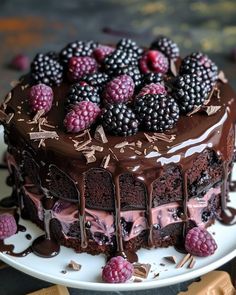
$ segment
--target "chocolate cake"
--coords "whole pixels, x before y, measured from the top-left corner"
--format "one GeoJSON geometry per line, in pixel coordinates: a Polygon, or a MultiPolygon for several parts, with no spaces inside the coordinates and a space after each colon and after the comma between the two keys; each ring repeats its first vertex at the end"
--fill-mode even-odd
{"type": "Polygon", "coordinates": [[[73,248],[78,252],[94,254],[135,253],[139,248],[166,247],[171,245],[180,246],[190,228],[196,227],[207,228],[217,219],[229,223],[235,222],[235,210],[227,207],[228,179],[233,164],[236,110],[236,96],[223,74],[207,56],[201,53],[194,53],[181,60],[177,44],[165,37],[160,37],[147,49],[142,49],[133,40],[123,39],[115,46],[100,45],[92,41],[87,42],[77,41],[69,44],[59,53],[38,54],[31,65],[31,72],[22,78],[12,91],[7,95],[1,109],[1,121],[4,126],[5,141],[8,145],[7,162],[13,184],[12,200],[19,208],[21,216],[34,222],[45,231],[45,235],[33,241],[32,251],[41,256],[52,256],[57,254],[61,245],[73,248]]]}

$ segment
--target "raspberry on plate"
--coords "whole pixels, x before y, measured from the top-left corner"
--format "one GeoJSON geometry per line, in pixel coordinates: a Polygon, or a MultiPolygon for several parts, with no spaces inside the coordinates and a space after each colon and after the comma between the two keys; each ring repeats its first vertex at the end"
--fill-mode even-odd
{"type": "Polygon", "coordinates": [[[188,231],[188,232],[185,239],[185,248],[190,254],[202,257],[205,257],[214,254],[215,250],[217,249],[217,245],[213,237],[212,236],[206,229],[198,227],[195,227],[188,231]]]}
{"type": "Polygon", "coordinates": [[[123,103],[127,102],[132,99],[132,98],[134,91],[135,86],[133,81],[131,77],[127,75],[122,75],[117,77],[112,80],[106,85],[104,90],[103,97],[104,98],[106,102],[113,103],[123,103]]]}
{"type": "Polygon", "coordinates": [[[17,225],[15,219],[13,215],[9,214],[5,213],[7,214],[1,214],[0,217],[0,240],[3,240],[13,235],[17,232],[17,225]]]}
{"type": "Polygon", "coordinates": [[[102,280],[108,283],[123,283],[130,279],[132,277],[134,269],[132,264],[120,256],[118,256],[110,259],[103,269],[102,274],[102,280]]]}
{"type": "Polygon", "coordinates": [[[31,108],[32,111],[36,112],[40,110],[44,110],[44,113],[46,113],[51,109],[53,100],[53,93],[52,88],[44,84],[39,84],[31,87],[29,97],[29,104],[31,108]]]}
{"type": "Polygon", "coordinates": [[[89,74],[93,73],[97,71],[97,64],[95,59],[90,57],[84,56],[86,57],[73,57],[69,60],[68,69],[68,77],[70,81],[75,82],[79,81],[83,76],[89,74]]]}
{"type": "Polygon", "coordinates": [[[91,126],[95,121],[99,115],[100,113],[100,108],[95,104],[89,101],[83,101],[73,106],[69,113],[68,112],[64,120],[64,127],[65,125],[67,131],[69,132],[76,133],[84,130],[91,126]]]}
{"type": "Polygon", "coordinates": [[[143,55],[139,62],[140,68],[142,73],[150,73],[148,72],[160,73],[165,74],[168,70],[169,64],[168,60],[160,51],[154,50],[149,50],[143,55]]]}

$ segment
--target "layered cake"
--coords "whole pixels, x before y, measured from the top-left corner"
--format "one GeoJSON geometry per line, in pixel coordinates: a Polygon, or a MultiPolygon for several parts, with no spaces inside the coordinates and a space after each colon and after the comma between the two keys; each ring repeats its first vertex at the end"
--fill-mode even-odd
{"type": "Polygon", "coordinates": [[[207,229],[216,219],[229,224],[235,222],[235,209],[227,207],[228,179],[233,163],[236,110],[235,94],[223,74],[206,54],[195,52],[181,59],[178,46],[167,37],[160,36],[147,48],[143,49],[130,39],[122,39],[114,46],[101,45],[93,41],[77,41],[69,44],[60,52],[40,53],[33,60],[30,73],[22,78],[12,91],[7,95],[1,109],[1,121],[4,126],[5,141],[8,145],[7,161],[13,185],[12,203],[18,206],[21,216],[32,221],[45,231],[45,235],[33,241],[31,250],[38,255],[46,257],[56,255],[61,245],[73,248],[78,252],[94,254],[104,253],[110,256],[117,253],[125,256],[134,254],[139,248],[165,247],[173,245],[183,250],[186,234],[193,228],[207,229]]]}

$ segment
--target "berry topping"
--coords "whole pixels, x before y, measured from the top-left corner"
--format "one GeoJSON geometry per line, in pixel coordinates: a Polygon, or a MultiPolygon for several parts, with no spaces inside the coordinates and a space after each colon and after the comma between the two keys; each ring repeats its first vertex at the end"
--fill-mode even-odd
{"type": "Polygon", "coordinates": [[[23,71],[28,69],[29,68],[30,62],[29,57],[23,54],[19,54],[17,55],[12,59],[10,64],[12,68],[17,69],[15,70],[23,71]]]}
{"type": "Polygon", "coordinates": [[[151,83],[151,84],[144,86],[138,94],[138,97],[143,96],[147,94],[165,94],[167,93],[165,88],[162,84],[158,83],[151,83]]]}
{"type": "Polygon", "coordinates": [[[200,52],[196,52],[184,58],[181,64],[180,69],[180,74],[195,74],[201,77],[204,82],[208,85],[213,86],[213,85],[216,81],[218,77],[218,69],[214,62],[206,55],[200,52]]]}
{"type": "Polygon", "coordinates": [[[104,91],[103,96],[106,102],[115,103],[123,103],[127,102],[132,99],[133,94],[135,85],[131,77],[127,75],[123,75],[115,78],[106,85],[104,91]]]}
{"type": "Polygon", "coordinates": [[[190,254],[202,257],[205,257],[213,254],[217,248],[217,244],[212,236],[206,229],[198,227],[195,227],[188,231],[188,232],[185,239],[185,248],[190,254]]]}
{"type": "Polygon", "coordinates": [[[1,214],[0,217],[0,240],[3,240],[13,235],[17,232],[17,225],[14,216],[9,214],[1,214]]]}
{"type": "Polygon", "coordinates": [[[124,38],[120,40],[117,45],[117,49],[131,53],[134,59],[140,58],[143,53],[143,49],[139,47],[135,41],[130,39],[128,39],[124,38]]]}
{"type": "Polygon", "coordinates": [[[143,74],[148,73],[150,72],[159,73],[165,74],[168,70],[169,65],[168,60],[162,53],[156,50],[149,50],[143,55],[139,62],[140,68],[143,74]]]}
{"type": "Polygon", "coordinates": [[[138,121],[133,111],[124,104],[119,103],[121,104],[108,104],[104,110],[104,113],[102,118],[102,122],[104,129],[112,134],[122,136],[128,136],[137,133],[138,129],[138,121]]]}
{"type": "Polygon", "coordinates": [[[102,274],[102,278],[104,282],[111,283],[123,283],[130,279],[132,277],[134,269],[132,264],[120,256],[118,256],[110,259],[103,269],[102,274]]]}
{"type": "Polygon", "coordinates": [[[127,75],[131,77],[135,85],[135,87],[139,87],[142,81],[142,75],[138,67],[139,66],[131,66],[133,65],[123,68],[119,69],[116,74],[119,75],[127,75]]]}
{"type": "Polygon", "coordinates": [[[144,128],[146,130],[163,132],[164,131],[172,128],[179,119],[179,108],[175,100],[171,97],[166,96],[162,94],[155,95],[153,94],[146,94],[148,95],[138,97],[135,101],[135,112],[138,118],[140,123],[144,128]]]}
{"type": "Polygon", "coordinates": [[[98,94],[97,89],[89,85],[82,85],[79,83],[72,85],[70,89],[67,97],[66,106],[69,107],[72,105],[73,105],[82,101],[90,101],[99,105],[100,103],[100,97],[98,94]]]}
{"type": "Polygon", "coordinates": [[[107,74],[112,76],[117,75],[117,73],[119,70],[124,68],[130,65],[134,65],[136,66],[139,64],[138,63],[137,59],[134,58],[132,52],[131,53],[127,51],[119,50],[115,50],[114,52],[109,55],[105,58],[103,63],[104,69],[107,74]]]}
{"type": "Polygon", "coordinates": [[[115,49],[114,47],[103,45],[99,45],[98,47],[94,49],[93,54],[94,57],[98,63],[102,63],[105,57],[112,53],[115,49]]]}
{"type": "Polygon", "coordinates": [[[142,85],[144,86],[148,84],[155,83],[159,83],[163,82],[163,74],[159,73],[146,73],[148,74],[144,74],[142,78],[142,85]]]}
{"type": "Polygon", "coordinates": [[[97,47],[97,43],[93,41],[75,41],[70,43],[67,46],[61,50],[60,54],[60,58],[63,64],[67,65],[69,61],[72,57],[89,56],[91,56],[93,52],[93,50],[97,47]]]}
{"type": "Polygon", "coordinates": [[[168,59],[171,59],[176,60],[179,56],[179,49],[178,45],[169,38],[161,35],[157,37],[157,38],[151,45],[151,49],[158,50],[162,52],[168,59]]]}
{"type": "Polygon", "coordinates": [[[66,128],[67,132],[77,133],[88,128],[95,122],[97,118],[100,114],[100,108],[95,104],[89,101],[83,101],[73,106],[73,107],[70,111],[66,116],[64,120],[64,125],[66,128]]]}
{"type": "Polygon", "coordinates": [[[53,93],[52,88],[44,84],[38,84],[31,87],[29,95],[29,103],[30,107],[33,112],[36,112],[40,110],[44,110],[44,113],[46,113],[51,109],[53,100],[53,93]]]}
{"type": "Polygon", "coordinates": [[[31,64],[31,74],[36,83],[42,83],[50,86],[54,85],[58,85],[62,82],[63,74],[63,68],[57,59],[56,54],[52,52],[53,53],[43,54],[41,53],[37,54],[31,64]]]}
{"type": "Polygon", "coordinates": [[[210,89],[202,79],[202,78],[196,75],[191,75],[185,74],[185,75],[177,77],[174,82],[173,84],[174,84],[173,94],[177,100],[179,105],[180,110],[184,113],[186,113],[192,111],[195,106],[198,106],[203,104],[207,97],[210,89]]]}
{"type": "Polygon", "coordinates": [[[99,91],[102,91],[104,86],[109,80],[109,76],[105,73],[101,73],[97,72],[99,73],[94,73],[86,75],[81,78],[81,81],[85,82],[90,85],[94,87],[99,89],[99,91]]]}
{"type": "Polygon", "coordinates": [[[96,72],[97,68],[97,64],[95,59],[90,57],[86,57],[73,57],[69,60],[68,69],[68,77],[70,81],[75,82],[79,81],[84,75],[90,74],[96,72]]]}

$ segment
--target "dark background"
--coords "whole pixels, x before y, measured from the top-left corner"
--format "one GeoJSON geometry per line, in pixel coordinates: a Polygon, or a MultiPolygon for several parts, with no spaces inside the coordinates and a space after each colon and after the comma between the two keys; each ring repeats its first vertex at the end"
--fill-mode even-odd
{"type": "MultiPolygon", "coordinates": [[[[236,0],[215,1],[211,0],[206,1],[166,0],[153,1],[147,0],[49,0],[31,0],[0,0],[0,98],[11,88],[10,82],[19,78],[20,73],[9,68],[8,64],[14,55],[23,53],[33,58],[37,52],[45,52],[51,50],[60,50],[67,43],[76,39],[85,40],[94,39],[106,43],[113,43],[124,37],[134,38],[141,45],[148,46],[153,39],[159,34],[165,34],[172,38],[179,44],[182,56],[193,51],[200,50],[206,52],[224,71],[236,90],[236,63],[230,59],[230,53],[236,46],[236,0]],[[104,33],[104,29],[109,30],[110,34],[104,33]]],[[[9,267],[4,269],[0,270],[0,295],[22,295],[28,292],[39,289],[50,284],[33,279],[9,267]]],[[[156,294],[176,294],[186,287],[188,283],[157,290],[143,291],[134,293],[147,295],[156,294]]],[[[92,292],[71,290],[71,294],[98,294],[98,292],[92,292]]],[[[225,267],[230,272],[236,268],[235,261],[225,267]]],[[[111,294],[121,294],[119,291],[111,294]]],[[[130,292],[124,294],[135,294],[130,292]]]]}

